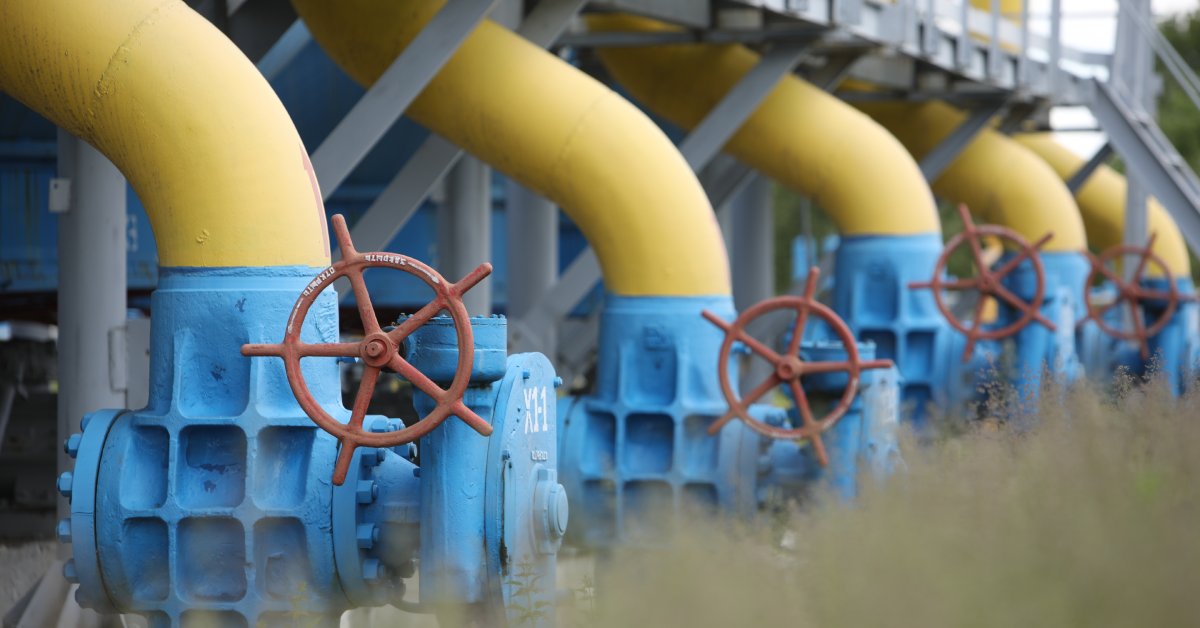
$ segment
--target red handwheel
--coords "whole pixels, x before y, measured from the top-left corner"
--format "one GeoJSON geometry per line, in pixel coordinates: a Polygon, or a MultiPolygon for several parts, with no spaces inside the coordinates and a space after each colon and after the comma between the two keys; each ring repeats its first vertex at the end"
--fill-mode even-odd
{"type": "Polygon", "coordinates": [[[861,370],[890,367],[894,363],[886,359],[862,361],[858,352],[857,342],[849,328],[835,312],[813,298],[820,272],[815,266],[810,270],[804,296],[782,296],[765,300],[747,309],[731,325],[708,310],[702,313],[707,320],[725,331],[725,337],[720,349],[718,360],[719,382],[730,409],[709,427],[708,433],[713,436],[732,419],[737,418],[759,433],[772,438],[792,440],[809,439],[817,459],[823,467],[829,463],[820,435],[834,425],[849,409],[859,387],[861,370]],[[789,429],[769,425],[752,417],[749,412],[749,406],[781,384],[788,384],[803,422],[801,427],[789,429]],[[770,376],[744,397],[738,395],[729,375],[729,360],[734,342],[742,342],[754,353],[770,362],[774,368],[770,376]],[[809,315],[814,315],[828,324],[845,347],[847,359],[836,361],[805,361],[800,355],[800,346],[809,315]],[[814,417],[801,381],[804,376],[846,371],[848,380],[838,404],[820,419],[814,417]],[[795,310],[796,316],[787,350],[780,354],[752,336],[745,330],[753,320],[776,310],[795,310]]]}
{"type": "Polygon", "coordinates": [[[1054,235],[1049,232],[1032,245],[1013,229],[994,225],[975,225],[965,204],[960,204],[958,210],[964,225],[963,231],[950,239],[937,260],[932,279],[926,282],[909,283],[909,289],[931,289],[937,307],[951,326],[966,336],[967,340],[962,359],[967,362],[977,342],[981,340],[998,340],[1014,335],[1034,320],[1053,331],[1057,327],[1040,313],[1040,309],[1045,297],[1045,271],[1038,252],[1054,235]],[[1036,277],[1036,290],[1031,300],[1026,301],[1004,286],[1002,280],[1017,268],[1026,258],[1030,261],[1036,277]],[[976,291],[980,294],[970,324],[957,319],[944,301],[943,290],[976,291]],[[1007,325],[994,329],[984,329],[981,318],[987,301],[988,296],[1005,302],[1021,314],[1018,319],[1007,325]],[[978,274],[974,277],[959,279],[945,279],[945,271],[950,257],[964,245],[968,246],[978,274]],[[1017,253],[998,268],[992,270],[984,258],[982,239],[989,236],[1007,241],[1017,253]]]}
{"type": "Polygon", "coordinates": [[[1077,324],[1082,325],[1089,319],[1093,320],[1101,330],[1118,339],[1138,342],[1142,360],[1150,359],[1148,340],[1158,334],[1172,318],[1181,299],[1173,276],[1163,259],[1155,253],[1152,248],[1157,234],[1151,234],[1145,247],[1129,245],[1116,245],[1106,250],[1098,257],[1088,252],[1091,270],[1085,281],[1085,291],[1088,315],[1077,324]],[[1118,290],[1118,298],[1102,306],[1092,299],[1088,289],[1092,286],[1098,275],[1106,277],[1118,290]],[[1132,332],[1110,326],[1104,319],[1104,314],[1123,303],[1128,306],[1133,325],[1132,332]],[[1167,284],[1167,290],[1147,290],[1140,285],[1150,261],[1159,267],[1167,284]],[[1165,301],[1166,305],[1163,312],[1155,323],[1147,328],[1140,303],[1147,300],[1165,301]],[[1123,260],[1127,255],[1138,258],[1137,265],[1129,280],[1125,280],[1108,267],[1108,263],[1123,260]]]}
{"type": "Polygon", "coordinates": [[[457,416],[485,437],[491,434],[492,426],[467,407],[462,400],[471,375],[474,353],[473,331],[461,296],[492,272],[491,264],[482,264],[457,283],[449,283],[436,271],[422,262],[400,254],[387,252],[360,253],[355,249],[343,216],[339,214],[331,218],[343,258],[317,275],[302,291],[288,319],[283,342],[278,344],[245,344],[241,351],[244,356],[270,356],[283,358],[290,388],[306,414],[321,428],[340,440],[339,452],[333,475],[333,483],[340,486],[345,481],[354,451],[359,446],[390,447],[414,441],[428,433],[451,416],[457,416]],[[384,368],[393,370],[436,401],[435,407],[417,422],[398,431],[375,433],[363,429],[362,423],[380,374],[384,368]],[[301,341],[300,335],[306,315],[320,294],[341,277],[347,277],[352,286],[365,335],[362,341],[312,344],[301,341]],[[399,352],[403,340],[441,311],[447,311],[453,319],[459,351],[455,374],[449,387],[443,389],[410,364],[399,352]],[[306,357],[360,358],[363,364],[363,374],[353,405],[349,422],[343,423],[329,415],[313,397],[303,376],[299,360],[306,357]],[[393,269],[416,276],[435,292],[434,299],[390,331],[384,331],[377,318],[363,278],[364,270],[375,267],[393,269]]]}

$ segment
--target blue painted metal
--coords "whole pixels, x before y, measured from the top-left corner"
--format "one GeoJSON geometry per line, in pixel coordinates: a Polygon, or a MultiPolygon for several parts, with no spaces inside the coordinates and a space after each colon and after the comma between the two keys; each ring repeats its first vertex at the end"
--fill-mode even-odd
{"type": "Polygon", "coordinates": [[[937,309],[931,290],[910,290],[909,283],[929,280],[943,247],[940,234],[930,233],[911,236],[859,236],[843,238],[837,250],[834,276],[833,309],[841,316],[860,340],[874,343],[876,356],[893,360],[901,374],[901,399],[906,417],[911,417],[915,425],[923,426],[926,416],[926,406],[938,397],[938,388],[945,386],[945,378],[939,377],[937,361],[945,355],[937,350],[946,333],[954,333],[937,309]]]}
{"type": "MultiPolygon", "coordinates": [[[[899,419],[900,411],[899,374],[895,368],[864,371],[860,377],[860,392],[844,416],[821,436],[830,462],[828,467],[822,467],[817,461],[808,442],[775,440],[770,443],[770,472],[762,481],[764,491],[785,503],[790,500],[803,500],[814,488],[823,487],[847,502],[856,498],[864,473],[877,481],[893,473],[900,459],[899,444],[899,419]]],[[[840,400],[847,382],[847,374],[843,372],[808,377],[803,380],[805,392],[815,416],[823,414],[840,400]]],[[[846,349],[839,341],[821,340],[805,340],[801,346],[801,356],[806,361],[838,361],[847,359],[846,349]]],[[[859,343],[859,355],[863,361],[876,359],[875,348],[871,343],[859,343]]],[[[800,425],[799,415],[794,406],[788,413],[791,427],[800,425]]],[[[794,402],[790,393],[785,391],[786,396],[794,402]]]]}
{"type": "MultiPolygon", "coordinates": [[[[708,435],[707,427],[729,408],[719,388],[715,364],[724,333],[698,316],[705,309],[730,320],[735,317],[729,297],[608,297],[601,321],[600,361],[595,392],[589,397],[566,397],[560,400],[560,473],[579,514],[569,534],[571,543],[596,549],[660,543],[671,531],[670,523],[692,514],[750,516],[769,503],[801,497],[819,482],[828,482],[839,495],[853,497],[860,472],[889,473],[897,458],[898,376],[894,369],[867,372],[862,375],[863,390],[847,414],[829,432],[831,467],[824,469],[812,458],[808,444],[762,438],[739,421],[730,422],[715,436],[708,435]]],[[[839,399],[846,384],[845,375],[804,378],[816,415],[839,399]]],[[[806,339],[801,348],[804,359],[845,359],[841,343],[806,339]]],[[[784,409],[764,403],[750,407],[753,416],[773,426],[795,425],[784,409]]],[[[874,358],[874,346],[861,344],[863,360],[874,358]]],[[[807,333],[819,337],[820,324],[813,319],[807,333]]],[[[736,381],[736,363],[730,365],[732,379],[736,381]]]]}
{"type": "MultiPolygon", "coordinates": [[[[1149,339],[1149,348],[1152,357],[1150,363],[1142,365],[1142,372],[1157,370],[1163,374],[1172,393],[1179,396],[1188,390],[1197,377],[1200,367],[1200,307],[1194,299],[1197,293],[1191,278],[1180,278],[1175,280],[1177,290],[1181,298],[1178,308],[1159,333],[1149,339]]],[[[1152,327],[1161,317],[1167,307],[1165,302],[1148,301],[1143,303],[1146,328],[1152,327]]],[[[1149,290],[1167,291],[1166,278],[1144,279],[1141,286],[1149,290]]]]}
{"type": "MultiPolygon", "coordinates": [[[[72,499],[72,517],[58,528],[61,539],[74,543],[75,556],[64,571],[79,584],[78,601],[94,609],[145,614],[153,627],[209,622],[220,625],[334,625],[345,608],[401,601],[419,551],[432,593],[437,591],[438,575],[458,570],[470,554],[480,567],[437,601],[480,604],[480,613],[502,612],[544,626],[525,609],[540,611],[554,597],[553,559],[567,519],[565,494],[554,478],[555,443],[552,431],[525,432],[532,390],[541,390],[541,422],[552,426],[553,368],[541,354],[506,357],[504,319],[475,319],[477,360],[467,402],[491,420],[497,432],[489,440],[453,419],[424,439],[422,469],[412,463],[413,447],[357,450],[348,482],[337,488],[329,483],[338,444],[304,415],[291,392],[280,360],[242,358],[241,344],[278,342],[297,295],[320,269],[296,268],[176,269],[164,269],[160,288],[154,293],[150,399],[146,408],[135,411],[104,411],[85,418],[83,434],[68,439],[66,449],[78,456],[75,470],[60,477],[60,490],[72,499]],[[535,581],[529,588],[513,584],[524,568],[535,581]],[[455,537],[469,520],[474,534],[455,537]],[[492,464],[507,455],[512,465],[492,464]]],[[[441,317],[409,336],[408,355],[436,380],[447,377],[457,355],[450,320],[441,317]]],[[[344,420],[338,363],[332,358],[306,358],[301,364],[310,392],[330,414],[344,420]]],[[[311,308],[300,337],[306,342],[334,342],[338,337],[336,294],[327,290],[311,308]]],[[[397,420],[370,415],[364,423],[377,432],[398,429],[397,420]]]]}
{"type": "MultiPolygon", "coordinates": [[[[289,625],[299,620],[333,623],[348,604],[336,574],[330,531],[332,492],[328,480],[335,453],[335,440],[316,428],[299,408],[287,385],[281,361],[244,359],[238,350],[244,342],[277,342],[297,294],[319,269],[277,268],[269,269],[164,269],[160,288],[154,293],[150,399],[146,408],[118,415],[107,429],[93,418],[84,430],[79,452],[100,450],[100,455],[77,459],[72,508],[72,539],[82,538],[94,527],[98,574],[80,571],[80,602],[144,614],[155,627],[207,621],[223,624],[289,625]],[[94,509],[78,497],[94,495],[94,509]]],[[[333,359],[309,359],[303,366],[311,391],[336,417],[349,415],[341,406],[338,368],[333,359]]],[[[301,335],[309,342],[337,341],[336,301],[331,293],[317,300],[301,335]]],[[[76,559],[86,555],[76,546],[76,559]]]]}
{"type": "Polygon", "coordinates": [[[559,400],[559,474],[572,500],[575,520],[567,534],[574,545],[596,548],[659,542],[671,527],[658,524],[682,511],[697,509],[702,512],[751,515],[759,505],[756,493],[760,459],[766,452],[764,441],[737,420],[729,424],[714,438],[705,431],[728,407],[720,391],[715,364],[724,333],[699,316],[705,308],[731,321],[735,314],[730,297],[625,297],[608,294],[602,316],[595,392],[586,397],[559,400]]]}
{"type": "MultiPolygon", "coordinates": [[[[1083,292],[1090,265],[1083,253],[1069,252],[1041,252],[1041,259],[1045,275],[1044,300],[1039,311],[1057,327],[1053,331],[1033,321],[1018,333],[1013,340],[1017,353],[1009,376],[1021,398],[1032,403],[1036,401],[1044,373],[1049,373],[1058,383],[1068,383],[1078,380],[1085,372],[1077,351],[1076,322],[1086,316],[1086,305],[1083,292]]],[[[1036,278],[1031,262],[1025,261],[1005,278],[1005,286],[1019,297],[1027,301],[1031,300],[1036,289],[1036,278]]],[[[1006,325],[1019,316],[1008,304],[1001,302],[996,326],[1006,325]]]]}
{"type": "MultiPolygon", "coordinates": [[[[555,390],[561,383],[548,360],[540,354],[506,355],[506,319],[497,316],[471,319],[475,333],[475,370],[463,402],[494,426],[493,436],[485,439],[463,422],[450,421],[421,439],[422,473],[421,481],[422,503],[439,505],[422,516],[420,557],[422,566],[421,604],[429,606],[474,605],[485,625],[503,623],[489,613],[503,612],[510,625],[544,626],[554,624],[555,557],[569,517],[565,491],[556,478],[557,455],[555,390]]],[[[453,377],[458,355],[452,320],[438,316],[416,332],[407,348],[409,361],[436,382],[448,383],[453,377]]],[[[414,404],[422,415],[434,408],[434,399],[417,391],[414,404]]]]}

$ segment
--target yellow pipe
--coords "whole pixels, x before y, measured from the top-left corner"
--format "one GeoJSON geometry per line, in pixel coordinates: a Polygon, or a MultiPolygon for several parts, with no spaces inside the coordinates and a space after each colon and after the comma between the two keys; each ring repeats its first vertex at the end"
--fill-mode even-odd
{"type": "MultiPolygon", "coordinates": [[[[785,77],[725,145],[725,150],[758,170],[809,197],[829,214],[843,235],[901,235],[940,232],[940,222],[931,193],[911,155],[889,133],[860,112],[797,77],[785,77]]],[[[608,72],[643,105],[679,126],[692,129],[757,62],[760,56],[740,45],[675,45],[667,46],[599,49],[598,53],[608,72]]],[[[677,28],[654,20],[618,14],[592,14],[587,19],[591,31],[657,31],[677,28]]]]}
{"type": "MultiPolygon", "coordinates": [[[[1123,243],[1126,194],[1126,182],[1124,177],[1109,167],[1102,165],[1089,178],[1075,196],[1080,208],[1090,242],[1098,251],[1123,243]]],[[[1165,210],[1154,198],[1148,201],[1148,232],[1157,234],[1152,249],[1163,259],[1171,273],[1177,277],[1190,277],[1191,269],[1185,242],[1177,226],[1165,210]]],[[[1084,164],[1083,160],[1054,140],[1050,134],[1018,134],[1017,141],[1046,161],[1062,179],[1067,180],[1084,164]]],[[[1147,270],[1152,274],[1161,275],[1161,269],[1152,264],[1147,270]]]]}
{"type": "Polygon", "coordinates": [[[0,89],[101,151],[123,172],[144,204],[153,227],[161,266],[207,267],[298,265],[321,266],[329,260],[324,210],[303,145],[282,104],[252,64],[221,32],[177,0],[128,0],[121,2],[65,0],[8,0],[0,3],[0,89]]]}
{"type": "MultiPolygon", "coordinates": [[[[1087,246],[1083,222],[1071,194],[1056,173],[1033,153],[1004,135],[990,129],[982,131],[934,182],[933,189],[938,196],[952,201],[965,203],[983,221],[1010,227],[1030,241],[1036,241],[1049,231],[1055,235],[1043,250],[1084,252],[1087,246]]],[[[901,103],[864,103],[859,107],[888,128],[919,160],[928,154],[966,118],[965,113],[945,103],[929,102],[921,104],[901,103]]]]}
{"type": "MultiPolygon", "coordinates": [[[[609,291],[624,295],[723,295],[731,292],[724,243],[705,193],[678,151],[652,121],[613,91],[554,56],[493,22],[484,21],[468,38],[405,113],[560,206],[573,218],[596,251],[609,291]]],[[[373,0],[292,0],[313,36],[335,62],[361,84],[372,85],[444,2],[373,0]]]]}

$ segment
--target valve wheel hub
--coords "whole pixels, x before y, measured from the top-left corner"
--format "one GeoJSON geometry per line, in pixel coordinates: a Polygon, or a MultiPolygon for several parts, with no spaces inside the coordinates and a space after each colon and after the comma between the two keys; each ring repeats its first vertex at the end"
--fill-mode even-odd
{"type": "Polygon", "coordinates": [[[817,460],[823,466],[828,465],[828,457],[820,435],[834,425],[849,409],[859,387],[861,370],[892,367],[892,360],[861,361],[858,351],[857,343],[849,328],[835,312],[814,298],[820,271],[815,266],[810,270],[804,296],[781,296],[765,300],[745,310],[732,324],[707,310],[702,312],[704,318],[726,332],[718,357],[718,375],[723,394],[730,409],[709,426],[708,433],[713,436],[736,417],[758,433],[773,438],[791,440],[810,440],[817,460]],[[743,397],[737,393],[730,378],[729,364],[734,342],[742,342],[756,355],[770,362],[774,368],[769,377],[743,397]],[[804,361],[800,355],[800,346],[810,314],[829,324],[845,348],[847,359],[836,361],[804,361]],[[803,422],[801,427],[790,429],[770,425],[751,416],[748,407],[780,385],[787,385],[803,422]],[[836,406],[819,419],[814,416],[802,383],[803,376],[846,371],[848,381],[836,406]],[[761,316],[777,310],[795,310],[796,316],[787,350],[780,354],[746,332],[748,324],[761,316]]]}
{"type": "Polygon", "coordinates": [[[1173,275],[1163,259],[1152,250],[1157,234],[1150,234],[1146,246],[1118,245],[1108,248],[1099,256],[1087,253],[1091,269],[1085,281],[1087,316],[1079,321],[1080,326],[1090,319],[1104,332],[1119,339],[1138,343],[1142,360],[1147,360],[1150,356],[1148,340],[1158,334],[1165,327],[1177,310],[1180,301],[1186,300],[1178,291],[1173,275]],[[1086,290],[1100,277],[1104,277],[1116,287],[1119,297],[1106,304],[1099,304],[1086,290]],[[1128,307],[1134,329],[1128,330],[1112,326],[1103,318],[1106,313],[1123,304],[1128,307]],[[1167,290],[1150,290],[1141,286],[1145,271],[1151,262],[1159,267],[1167,284],[1167,290]],[[1163,312],[1152,325],[1147,326],[1141,306],[1143,301],[1156,301],[1166,302],[1163,312]],[[1122,278],[1117,271],[1109,266],[1128,257],[1137,257],[1138,263],[1129,279],[1122,278]]]}
{"type": "Polygon", "coordinates": [[[932,279],[926,282],[909,283],[909,289],[932,289],[936,305],[949,324],[968,338],[961,360],[967,362],[979,340],[998,340],[1014,335],[1030,323],[1036,321],[1053,331],[1057,328],[1054,323],[1041,314],[1040,309],[1045,297],[1045,273],[1039,252],[1054,234],[1048,233],[1032,244],[1014,230],[996,225],[975,225],[965,204],[960,204],[958,210],[964,225],[963,231],[950,239],[937,260],[932,279]],[[1029,260],[1035,273],[1036,287],[1033,297],[1028,302],[1004,286],[1003,279],[1018,268],[1024,260],[1029,260]],[[1002,327],[984,330],[982,316],[989,297],[1006,303],[1021,314],[1016,320],[1002,327]],[[956,318],[946,303],[943,294],[945,290],[978,292],[979,296],[970,322],[966,323],[956,318]],[[945,271],[951,256],[963,246],[968,246],[977,272],[975,277],[956,279],[946,278],[945,271]],[[986,237],[994,237],[1007,242],[1017,253],[999,267],[992,269],[985,259],[982,240],[986,237]]]}
{"type": "Polygon", "coordinates": [[[461,401],[468,385],[473,365],[474,351],[461,349],[474,347],[473,330],[461,296],[491,273],[491,264],[482,264],[457,283],[449,283],[435,270],[414,258],[390,252],[361,253],[355,249],[343,216],[339,214],[331,218],[342,255],[341,259],[319,274],[300,294],[289,318],[281,344],[243,344],[242,354],[246,356],[269,356],[283,358],[289,386],[302,409],[319,427],[337,438],[341,444],[332,479],[335,485],[344,484],[355,449],[359,447],[391,447],[415,441],[431,431],[451,416],[456,416],[485,437],[491,434],[492,426],[461,401]],[[393,370],[436,401],[435,407],[417,422],[398,431],[378,433],[363,429],[363,421],[380,374],[384,368],[393,370]],[[360,342],[306,343],[299,338],[306,315],[321,293],[345,276],[352,285],[365,335],[360,342]],[[385,332],[380,325],[363,277],[364,270],[375,267],[394,269],[416,276],[434,291],[434,299],[396,327],[385,332]],[[459,352],[455,375],[445,390],[417,369],[400,354],[400,348],[407,337],[443,310],[453,318],[459,352]],[[364,368],[348,422],[344,423],[334,418],[315,400],[303,376],[299,360],[308,357],[360,358],[364,368]]]}

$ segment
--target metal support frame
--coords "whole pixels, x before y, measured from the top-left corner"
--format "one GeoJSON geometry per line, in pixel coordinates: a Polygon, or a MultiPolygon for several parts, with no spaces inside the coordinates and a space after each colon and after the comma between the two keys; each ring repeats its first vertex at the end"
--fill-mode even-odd
{"type": "Polygon", "coordinates": [[[781,43],[762,56],[759,62],[737,82],[734,86],[679,145],[680,151],[694,171],[698,171],[710,161],[771,92],[783,77],[791,73],[808,46],[808,43],[781,43]]]}
{"type": "Polygon", "coordinates": [[[1091,85],[1092,97],[1091,110],[1113,146],[1123,157],[1129,171],[1144,182],[1148,189],[1154,189],[1156,197],[1174,219],[1193,253],[1200,253],[1200,183],[1195,174],[1153,122],[1144,116],[1138,116],[1113,90],[1111,86],[1094,79],[1091,85]]]}
{"type": "Polygon", "coordinates": [[[313,153],[311,159],[323,197],[328,199],[446,63],[466,38],[485,17],[499,0],[461,0],[445,4],[338,124],[313,153]]]}
{"type": "Polygon", "coordinates": [[[1114,150],[1111,143],[1106,142],[1092,157],[1070,176],[1066,183],[1068,188],[1074,196],[1086,183],[1099,166],[1103,165],[1114,152],[1114,150]]]}
{"type": "MultiPolygon", "coordinates": [[[[352,238],[362,250],[383,250],[401,230],[433,188],[464,154],[462,149],[436,134],[430,134],[351,229],[352,238]]],[[[546,48],[555,41],[586,2],[586,0],[543,0],[531,14],[527,15],[517,33],[534,43],[546,48]]],[[[340,299],[346,299],[351,292],[347,280],[335,284],[340,299]]]]}
{"type": "Polygon", "coordinates": [[[967,118],[946,136],[941,142],[920,161],[920,168],[927,181],[932,183],[945,171],[980,132],[985,129],[991,120],[1009,105],[1006,99],[998,99],[982,103],[970,112],[967,118]]]}
{"type": "Polygon", "coordinates": [[[827,92],[835,91],[842,82],[850,73],[856,63],[865,54],[865,50],[848,50],[827,55],[825,65],[807,75],[805,80],[827,92]]]}
{"type": "Polygon", "coordinates": [[[312,40],[311,35],[303,21],[297,19],[257,61],[256,65],[263,76],[269,82],[275,79],[303,50],[312,40]]]}

